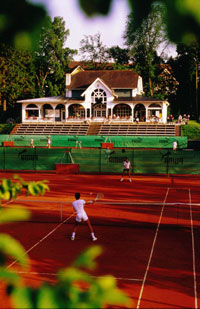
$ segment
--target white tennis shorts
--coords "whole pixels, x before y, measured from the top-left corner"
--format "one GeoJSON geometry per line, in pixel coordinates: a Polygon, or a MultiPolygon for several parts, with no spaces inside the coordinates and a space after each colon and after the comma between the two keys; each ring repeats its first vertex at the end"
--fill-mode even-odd
{"type": "Polygon", "coordinates": [[[88,220],[88,217],[86,213],[84,212],[76,215],[76,220],[77,222],[86,221],[88,220]]]}

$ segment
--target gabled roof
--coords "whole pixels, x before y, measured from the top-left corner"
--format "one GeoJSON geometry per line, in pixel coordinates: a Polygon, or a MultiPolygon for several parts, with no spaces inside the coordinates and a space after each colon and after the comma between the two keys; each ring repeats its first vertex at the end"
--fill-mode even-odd
{"type": "MultiPolygon", "coordinates": [[[[96,83],[100,83],[100,84],[104,85],[105,89],[106,87],[108,91],[112,92],[112,91],[103,80],[98,77],[98,78],[93,81],[93,83],[89,86],[89,89],[91,85],[92,87],[92,84],[94,84],[96,81],[96,83]]],[[[80,95],[83,97],[88,89],[87,89],[80,95]]]]}
{"type": "Polygon", "coordinates": [[[105,70],[100,71],[96,70],[98,71],[82,71],[75,74],[71,75],[71,84],[65,87],[70,90],[80,88],[84,88],[84,89],[88,87],[98,78],[99,78],[104,81],[106,85],[110,88],[131,89],[137,88],[138,80],[139,75],[135,72],[131,70],[111,70],[113,71],[105,70]]]}

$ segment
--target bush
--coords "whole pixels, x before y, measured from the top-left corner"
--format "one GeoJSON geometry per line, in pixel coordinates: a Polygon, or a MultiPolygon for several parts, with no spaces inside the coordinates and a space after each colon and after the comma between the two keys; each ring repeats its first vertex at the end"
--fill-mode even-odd
{"type": "Polygon", "coordinates": [[[193,140],[200,139],[200,124],[198,122],[194,121],[188,121],[190,122],[186,125],[181,126],[181,136],[186,136],[188,139],[193,140]]]}
{"type": "Polygon", "coordinates": [[[16,124],[8,123],[6,124],[0,124],[0,134],[10,134],[10,133],[14,127],[15,125],[16,124]]]}

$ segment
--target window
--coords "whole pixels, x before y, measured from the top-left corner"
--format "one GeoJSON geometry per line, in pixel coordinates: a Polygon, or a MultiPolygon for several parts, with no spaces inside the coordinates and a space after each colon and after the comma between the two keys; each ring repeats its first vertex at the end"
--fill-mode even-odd
{"type": "Polygon", "coordinates": [[[107,101],[106,92],[102,89],[97,89],[93,91],[91,95],[92,103],[95,104],[97,103],[102,104],[106,102],[107,101]]]}
{"type": "Polygon", "coordinates": [[[132,90],[130,89],[114,89],[115,94],[120,97],[132,97],[132,90]]]}
{"type": "Polygon", "coordinates": [[[82,89],[78,89],[80,90],[75,89],[77,90],[72,90],[72,98],[81,98],[81,94],[85,91],[82,89]]]}

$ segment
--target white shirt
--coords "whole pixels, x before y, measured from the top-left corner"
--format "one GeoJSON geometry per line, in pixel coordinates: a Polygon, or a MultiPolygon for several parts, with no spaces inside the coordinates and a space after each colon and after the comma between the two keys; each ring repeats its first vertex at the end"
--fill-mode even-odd
{"type": "Polygon", "coordinates": [[[130,161],[126,162],[128,161],[124,161],[124,164],[123,162],[124,166],[125,169],[130,169],[130,163],[131,165],[130,161]]]}
{"type": "Polygon", "coordinates": [[[75,210],[77,215],[80,215],[85,214],[84,205],[86,203],[85,200],[79,199],[77,201],[76,199],[73,203],[72,201],[72,205],[74,209],[75,210]]]}

